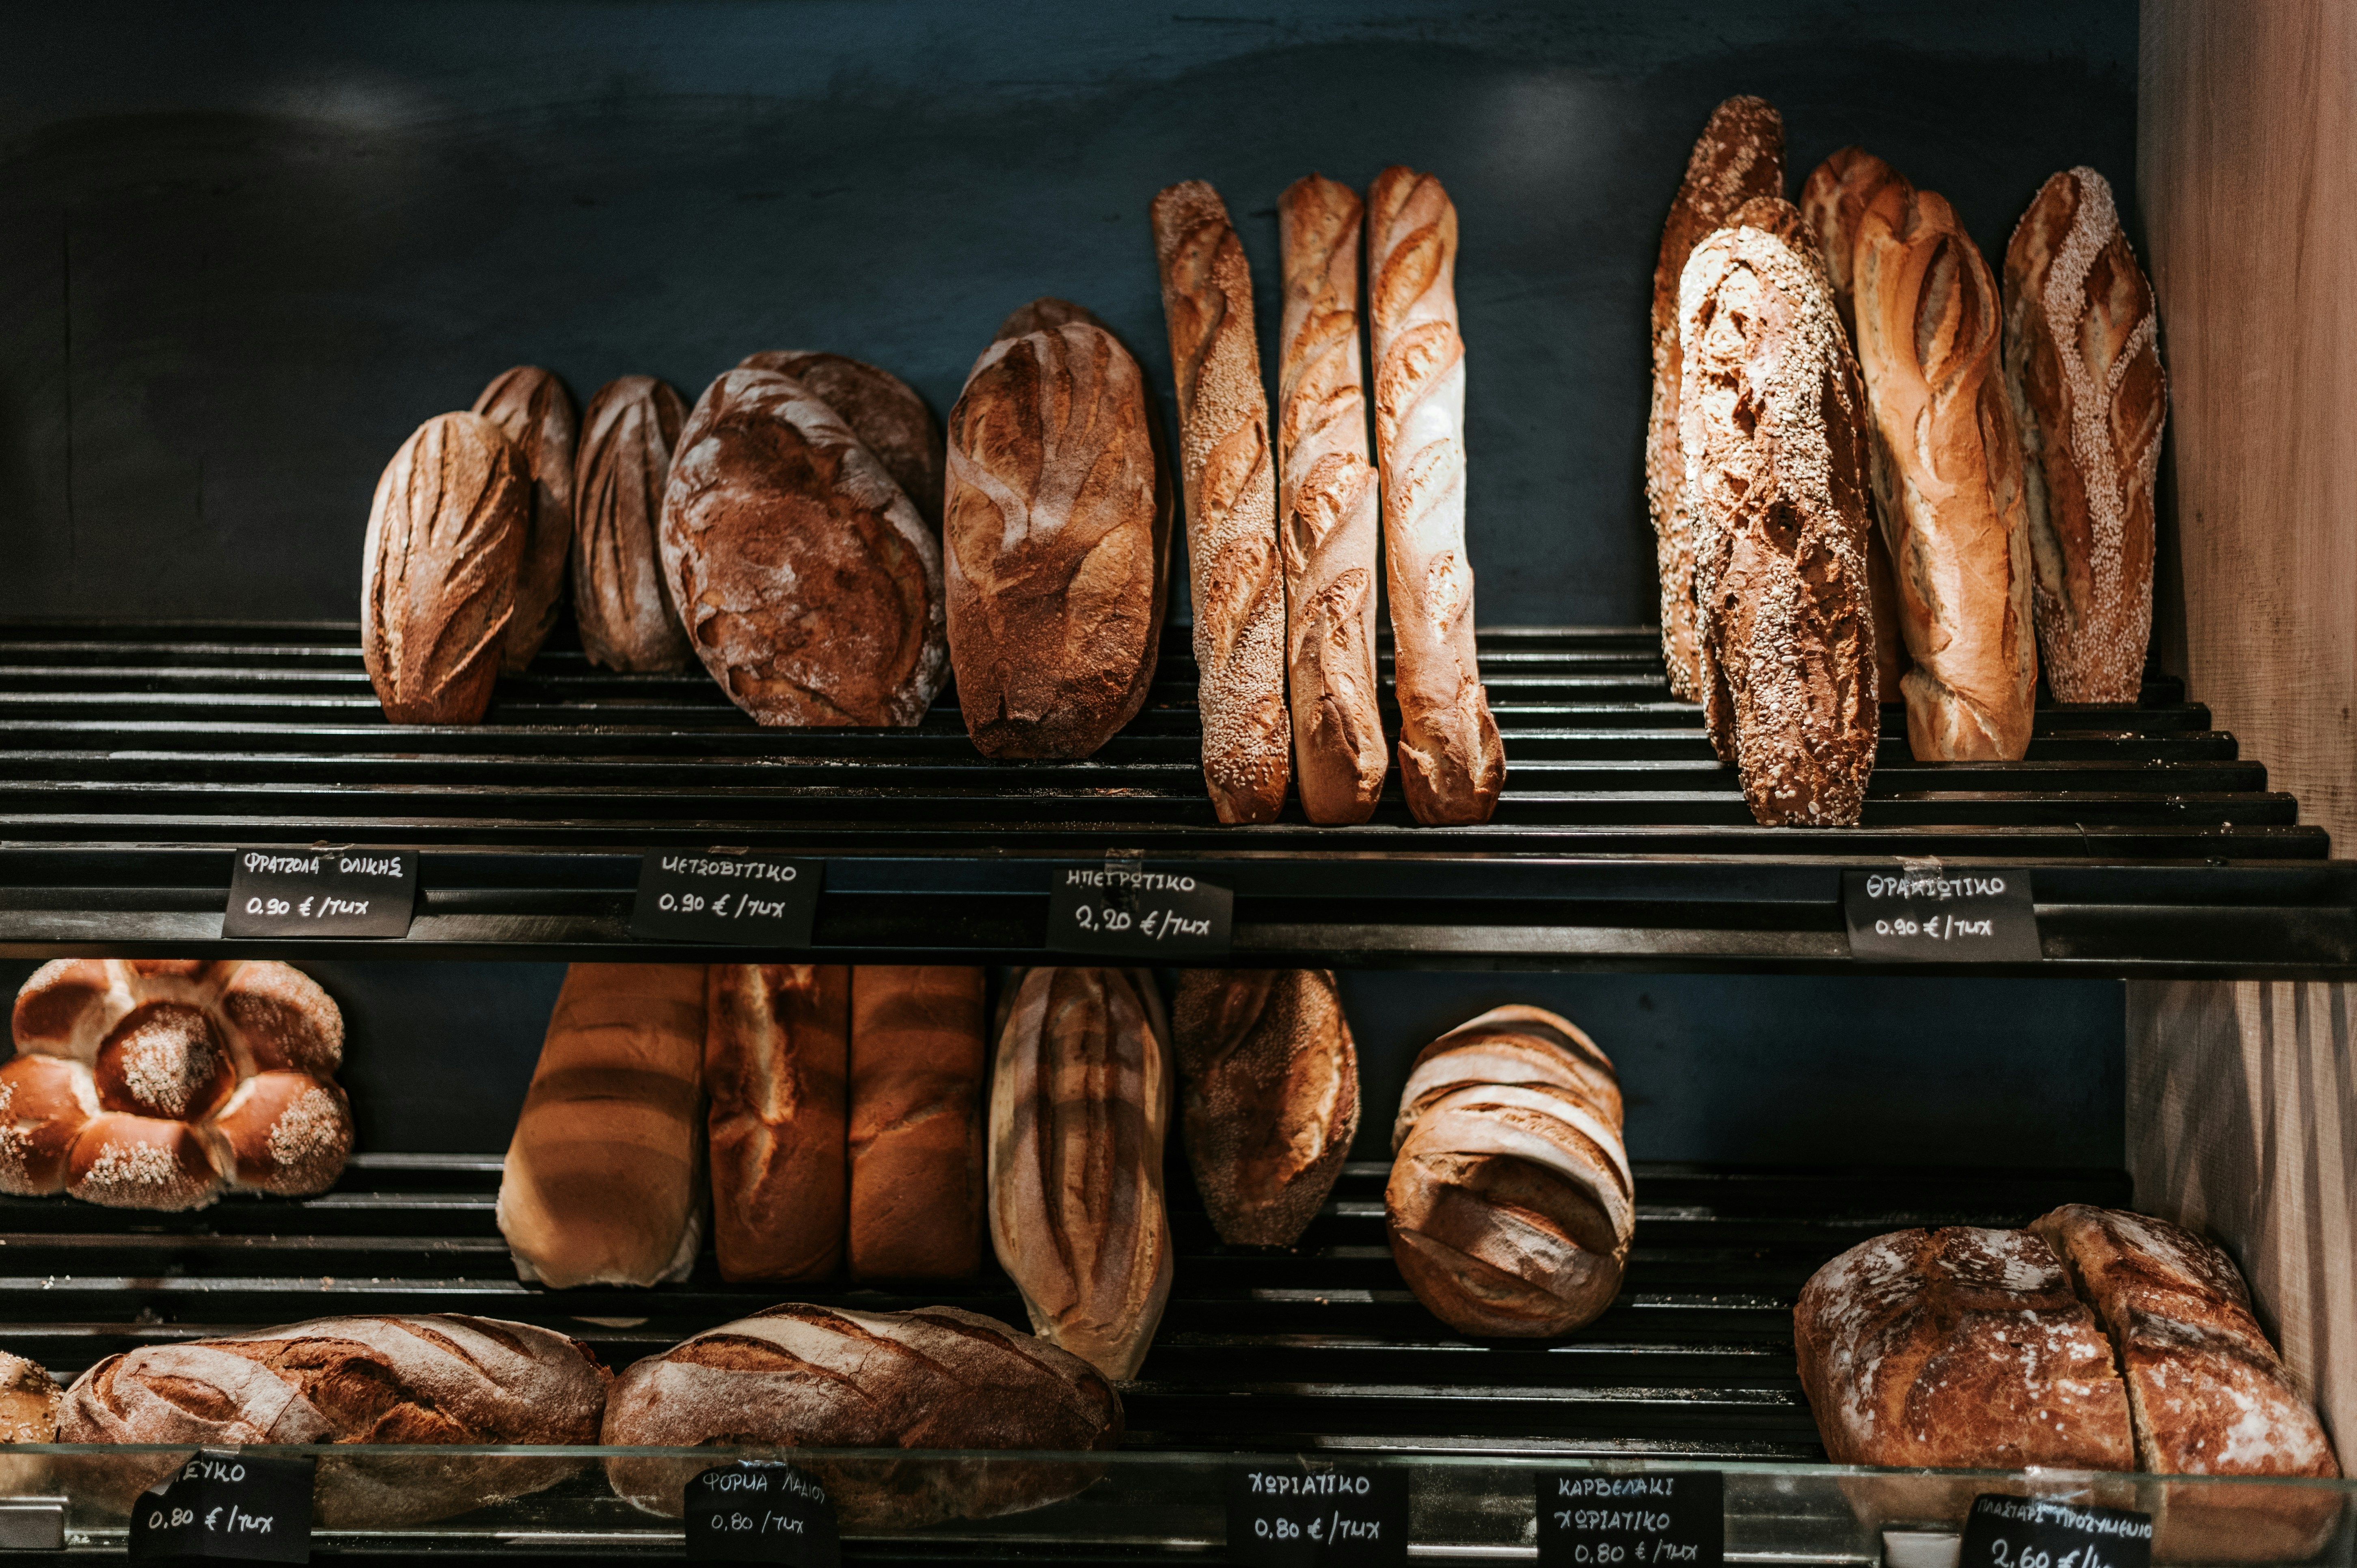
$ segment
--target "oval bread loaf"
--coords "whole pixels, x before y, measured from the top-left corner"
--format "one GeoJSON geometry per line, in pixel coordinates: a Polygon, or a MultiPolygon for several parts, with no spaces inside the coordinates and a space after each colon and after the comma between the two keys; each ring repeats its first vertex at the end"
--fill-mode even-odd
{"type": "Polygon", "coordinates": [[[724,1280],[799,1281],[825,1278],[840,1269],[845,1251],[847,1174],[847,1060],[853,971],[847,965],[715,965],[709,969],[708,1017],[704,1050],[716,1262],[724,1280]]]}
{"type": "Polygon", "coordinates": [[[772,350],[748,355],[737,368],[771,371],[799,380],[845,421],[936,533],[942,526],[945,477],[945,455],[942,430],[921,396],[909,385],[882,368],[829,351],[772,350]]]}
{"type": "Polygon", "coordinates": [[[522,673],[555,624],[565,593],[565,575],[572,550],[577,424],[572,396],[555,374],[535,366],[518,366],[495,378],[478,397],[472,410],[497,424],[522,456],[532,482],[533,500],[517,570],[514,615],[502,642],[501,672],[522,673]]]}
{"type": "Polygon", "coordinates": [[[594,396],[584,418],[574,485],[573,594],[579,635],[590,663],[621,671],[684,670],[694,661],[661,559],[659,538],[662,504],[673,453],[687,416],[685,403],[670,385],[649,376],[628,376],[609,382],[594,396]]]}

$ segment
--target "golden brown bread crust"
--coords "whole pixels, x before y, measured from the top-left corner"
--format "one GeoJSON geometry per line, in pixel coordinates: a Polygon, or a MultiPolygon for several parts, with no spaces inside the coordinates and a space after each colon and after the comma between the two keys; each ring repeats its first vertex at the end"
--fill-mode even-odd
{"type": "Polygon", "coordinates": [[[0,1352],[0,1444],[48,1444],[56,1441],[64,1392],[44,1367],[20,1357],[0,1352]]]}
{"type": "Polygon", "coordinates": [[[846,1220],[847,1165],[847,1082],[852,971],[840,965],[712,965],[709,972],[708,1020],[703,1066],[708,1096],[715,1245],[720,1274],[728,1281],[821,1279],[834,1274],[842,1263],[846,1220]]]}
{"type": "MultiPolygon", "coordinates": [[[[1699,658],[1709,731],[1721,758],[1737,763],[1749,810],[1761,825],[1844,826],[1857,822],[1879,736],[1867,552],[1868,522],[1863,392],[1818,263],[1765,228],[1727,227],[1693,250],[1682,285],[1682,446],[1687,465],[1699,658]]],[[[1759,214],[1801,239],[1797,210],[1759,214]]]]}
{"type": "Polygon", "coordinates": [[[627,671],[683,671],[694,661],[661,560],[659,535],[662,499],[673,453],[686,418],[686,406],[673,388],[655,378],[628,375],[600,388],[585,413],[576,468],[572,575],[576,620],[585,652],[594,665],[627,671]]]}
{"type": "Polygon", "coordinates": [[[502,643],[500,668],[503,673],[522,673],[554,627],[565,589],[565,573],[572,548],[576,421],[570,392],[554,374],[538,367],[518,366],[495,378],[478,397],[471,411],[496,424],[523,458],[531,479],[533,499],[516,575],[514,611],[502,643]]]}
{"type": "Polygon", "coordinates": [[[1289,695],[1300,800],[1308,821],[1318,823],[1361,823],[1373,814],[1388,763],[1379,709],[1375,650],[1381,489],[1369,454],[1359,337],[1361,202],[1350,188],[1313,174],[1290,186],[1279,199],[1283,285],[1277,420],[1279,539],[1286,585],[1289,695]]]}
{"type": "Polygon", "coordinates": [[[2109,186],[2096,171],[2083,166],[2050,177],[2016,228],[2006,256],[2004,359],[2007,386],[2024,446],[2034,612],[2048,681],[2057,701],[2132,704],[2139,696],[2151,622],[2156,479],[2166,408],[2155,299],[2119,222],[2109,186]]]}
{"type": "Polygon", "coordinates": [[[834,409],[877,459],[935,533],[942,527],[945,476],[943,441],[941,428],[920,395],[906,382],[881,368],[834,353],[798,350],[756,352],[743,360],[737,368],[772,371],[798,380],[834,409]]]}
{"type": "Polygon", "coordinates": [[[1220,822],[1271,822],[1282,809],[1290,773],[1290,719],[1286,704],[1286,598],[1279,560],[1275,479],[1246,260],[1221,198],[1205,181],[1187,181],[1166,188],[1153,199],[1151,214],[1177,389],[1181,476],[1192,582],[1193,634],[1207,788],[1220,822]]]}
{"type": "Polygon", "coordinates": [[[1693,600],[1690,521],[1679,510],[1685,463],[1679,444],[1679,381],[1684,355],[1678,338],[1678,290],[1687,259],[1703,238],[1731,221],[1742,204],[1758,196],[1781,197],[1783,187],[1783,127],[1775,108],[1758,97],[1737,95],[1717,105],[1693,147],[1684,177],[1668,211],[1653,275],[1651,328],[1652,390],[1647,444],[1647,499],[1656,532],[1663,652],[1673,695],[1690,702],[1702,700],[1693,600]]]}
{"type": "Polygon", "coordinates": [[[1182,972],[1171,1012],[1173,1045],[1179,1073],[1183,1138],[1196,1183],[1218,1235],[1231,1245],[1289,1246],[1297,1241],[1328,1198],[1358,1129],[1360,1100],[1354,1046],[1332,972],[1318,970],[1189,970],[1182,972]]]}
{"type": "Polygon", "coordinates": [[[428,419],[401,447],[378,480],[364,542],[361,639],[365,666],[388,721],[396,724],[473,724],[488,707],[514,609],[520,561],[533,521],[533,489],[523,457],[491,422],[471,413],[428,419]]]}
{"type": "Polygon", "coordinates": [[[858,965],[852,972],[849,1054],[847,1264],[852,1279],[963,1279],[982,1266],[987,1193],[987,1163],[982,1116],[985,1065],[985,972],[981,968],[858,965]]]}
{"type": "Polygon", "coordinates": [[[1623,1125],[1623,1101],[1612,1062],[1577,1025],[1555,1013],[1522,1004],[1496,1007],[1461,1025],[1423,1047],[1413,1060],[1393,1130],[1391,1145],[1395,1154],[1426,1110],[1458,1089],[1480,1085],[1547,1087],[1561,1090],[1613,1130],[1623,1125]]]}
{"type": "Polygon", "coordinates": [[[697,403],[681,436],[667,485],[661,540],[664,566],[692,648],[733,700],[765,725],[915,725],[948,672],[940,542],[881,465],[834,411],[802,383],[771,371],[736,370],[716,380],[697,403]]]}

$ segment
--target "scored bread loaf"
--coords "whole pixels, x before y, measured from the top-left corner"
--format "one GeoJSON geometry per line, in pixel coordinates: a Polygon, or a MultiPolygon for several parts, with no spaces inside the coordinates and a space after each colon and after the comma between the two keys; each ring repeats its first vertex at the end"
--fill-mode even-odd
{"type": "Polygon", "coordinates": [[[1313,174],[1287,188],[1279,201],[1283,285],[1277,415],[1278,532],[1286,576],[1287,671],[1299,794],[1305,815],[1315,823],[1361,823],[1375,811],[1387,768],[1375,656],[1378,603],[1380,488],[1369,454],[1359,332],[1361,203],[1351,188],[1313,174]]]}
{"type": "Polygon", "coordinates": [[[852,1279],[962,1279],[982,1266],[987,1201],[987,1162],[983,1123],[985,1058],[985,972],[981,968],[859,965],[852,972],[849,1045],[847,1262],[852,1279]]]}
{"type": "Polygon", "coordinates": [[[502,643],[500,668],[503,673],[522,673],[554,628],[565,587],[565,573],[573,541],[576,424],[575,406],[568,391],[554,373],[537,367],[518,366],[495,378],[477,398],[472,411],[496,424],[523,458],[531,478],[533,499],[516,575],[514,610],[502,643]]]}
{"type": "Polygon", "coordinates": [[[1189,970],[1182,972],[1171,1012],[1173,1045],[1179,1073],[1182,1135],[1195,1179],[1217,1234],[1230,1245],[1291,1246],[1323,1208],[1359,1126],[1360,1098],[1355,1047],[1332,972],[1318,970],[1189,970]]]}
{"type": "MultiPolygon", "coordinates": [[[[1681,286],[1681,443],[1691,492],[1680,507],[1691,521],[1700,670],[1709,734],[1722,759],[1736,763],[1753,818],[1763,825],[1840,826],[1858,822],[1880,732],[1866,550],[1869,525],[1863,398],[1856,366],[1833,306],[1821,264],[1768,229],[1738,226],[1719,230],[1693,249],[1681,286]]],[[[1800,239],[1798,212],[1781,201],[1757,216],[1800,239]]]]}
{"type": "Polygon", "coordinates": [[[2035,620],[2047,679],[2057,701],[2132,704],[2139,696],[2152,615],[2156,479],[2167,404],[2154,296],[2120,224],[2110,187],[2097,171],[2081,166],[2048,179],[2014,231],[2005,260],[2005,381],[2022,439],[2035,620]]]}
{"type": "Polygon", "coordinates": [[[687,414],[678,392],[654,377],[627,376],[608,383],[595,394],[584,417],[574,482],[573,595],[580,639],[591,663],[620,671],[683,671],[693,659],[662,563],[659,543],[662,502],[673,454],[687,414]]]}
{"type": "Polygon", "coordinates": [[[364,537],[361,639],[365,667],[388,722],[395,724],[473,724],[489,705],[515,606],[518,567],[533,521],[533,488],[523,457],[491,422],[474,413],[450,413],[426,421],[404,444],[380,477],[364,537]]]}
{"type": "Polygon", "coordinates": [[[713,965],[709,972],[708,1030],[704,1049],[704,1074],[708,1095],[715,1248],[722,1279],[789,1281],[827,1278],[842,1265],[845,1226],[847,1168],[846,1084],[852,970],[840,965],[713,965]]]}
{"type": "Polygon", "coordinates": [[[1692,520],[1680,509],[1684,497],[1684,467],[1679,417],[1683,350],[1679,338],[1679,283],[1694,247],[1707,235],[1733,221],[1736,211],[1755,196],[1781,197],[1783,188],[1783,128],[1778,112],[1761,98],[1737,95],[1717,105],[1695,145],[1664,223],[1652,284],[1651,328],[1652,381],[1646,453],[1647,499],[1656,534],[1663,652],[1673,695],[1686,701],[1702,701],[1693,589],[1692,520]]]}
{"type": "Polygon", "coordinates": [[[2030,615],[2029,549],[2020,445],[1998,362],[2000,317],[1997,289],[1979,252],[1945,199],[1893,177],[1879,187],[1862,214],[1851,257],[1857,352],[1870,410],[1873,484],[1892,553],[1901,628],[1912,663],[1900,681],[1911,753],[1917,760],[2018,760],[2027,751],[2034,715],[2036,650],[2030,615]]]}
{"type": "Polygon", "coordinates": [[[1468,1086],[1515,1086],[1546,1088],[1562,1091],[1610,1128],[1619,1129],[1623,1123],[1623,1101],[1611,1061],[1576,1024],[1546,1010],[1520,1004],[1495,1007],[1426,1045],[1413,1060],[1392,1133],[1391,1146],[1395,1154],[1424,1112],[1444,1097],[1468,1086]]]}
{"type": "Polygon", "coordinates": [[[704,1228],[702,1080],[705,976],[702,964],[576,964],[568,967],[504,1165],[495,1214],[521,1279],[559,1288],[604,1283],[642,1285],[687,1277],[694,1263],[704,1228]]]}
{"type": "Polygon", "coordinates": [[[1089,757],[1135,714],[1146,698],[1159,650],[1174,506],[1160,445],[1159,422],[1143,371],[1122,343],[1092,314],[1065,301],[1042,298],[1011,315],[975,363],[951,414],[948,496],[943,528],[948,644],[968,734],[985,756],[1026,758],[1089,757]]]}
{"type": "Polygon", "coordinates": [[[1474,576],[1465,539],[1464,352],[1453,285],[1458,236],[1456,209],[1437,177],[1395,166],[1378,174],[1367,197],[1368,287],[1374,410],[1400,728],[1398,753],[1404,795],[1414,817],[1426,825],[1486,822],[1494,811],[1506,770],[1503,746],[1481,682],[1475,639],[1474,576]]]}
{"type": "Polygon", "coordinates": [[[1152,976],[1146,971],[1043,966],[1022,973],[1008,993],[998,1039],[989,1112],[989,1222],[995,1253],[1022,1296],[1035,1331],[1117,1380],[1134,1376],[1146,1352],[1168,1295],[1174,1255],[1163,1194],[1164,1149],[1170,1097],[1166,1022],[1152,976]]]}
{"type": "Polygon", "coordinates": [[[944,455],[942,433],[923,398],[903,381],[879,367],[834,353],[790,350],[757,352],[741,360],[737,369],[774,371],[801,381],[838,414],[877,458],[935,532],[942,527],[944,487],[944,455]]]}
{"type": "Polygon", "coordinates": [[[1223,203],[1210,184],[1197,180],[1171,186],[1154,198],[1151,214],[1177,392],[1181,478],[1192,583],[1191,607],[1206,785],[1219,822],[1231,824],[1272,822],[1282,809],[1290,774],[1290,720],[1286,703],[1286,585],[1280,566],[1275,479],[1246,259],[1223,203]]]}

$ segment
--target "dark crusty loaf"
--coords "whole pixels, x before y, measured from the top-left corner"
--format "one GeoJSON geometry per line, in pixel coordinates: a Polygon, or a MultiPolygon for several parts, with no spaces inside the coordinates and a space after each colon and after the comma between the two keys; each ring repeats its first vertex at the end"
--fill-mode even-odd
{"type": "Polygon", "coordinates": [[[738,369],[772,371],[800,381],[842,417],[936,532],[942,525],[945,474],[942,434],[922,397],[903,381],[879,367],[834,353],[799,350],[757,352],[741,360],[738,369]]]}
{"type": "Polygon", "coordinates": [[[852,1279],[955,1279],[973,1274],[982,1266],[987,1201],[987,1164],[983,1119],[986,1050],[984,970],[973,967],[859,965],[852,972],[849,1048],[847,1264],[852,1279]]]}
{"type": "Polygon", "coordinates": [[[659,540],[662,503],[672,457],[687,413],[679,393],[654,377],[627,376],[609,382],[594,396],[585,415],[574,480],[573,596],[582,645],[591,663],[621,671],[685,670],[693,659],[661,560],[659,540]]]}
{"type": "Polygon", "coordinates": [[[824,1278],[835,1273],[843,1261],[847,1188],[847,1073],[852,971],[846,965],[711,965],[704,1069],[707,1097],[716,1255],[723,1279],[791,1281],[824,1278]]]}
{"type": "Polygon", "coordinates": [[[538,367],[518,366],[495,378],[478,397],[472,410],[497,424],[523,457],[532,480],[533,500],[516,577],[515,611],[503,641],[500,667],[505,673],[522,673],[554,627],[565,595],[566,569],[573,544],[576,413],[569,392],[555,374],[538,367]]]}

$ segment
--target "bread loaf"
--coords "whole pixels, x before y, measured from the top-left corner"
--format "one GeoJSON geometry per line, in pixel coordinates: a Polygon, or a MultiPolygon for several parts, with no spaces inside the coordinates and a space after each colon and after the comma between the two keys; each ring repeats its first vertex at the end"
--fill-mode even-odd
{"type": "Polygon", "coordinates": [[[1663,652],[1673,695],[1687,701],[1702,701],[1693,592],[1692,521],[1679,509],[1684,496],[1684,470],[1679,420],[1683,349],[1679,338],[1679,284],[1692,251],[1706,236],[1729,223],[1744,202],[1758,196],[1781,197],[1783,188],[1783,128],[1777,110],[1759,97],[1731,97],[1715,108],[1694,148],[1665,221],[1653,276],[1651,328],[1652,387],[1646,454],[1648,503],[1656,532],[1663,652]]]}
{"type": "Polygon", "coordinates": [[[958,1279],[982,1267],[987,1199],[987,1161],[983,1125],[985,1050],[985,971],[975,967],[861,966],[852,972],[849,1063],[847,1262],[852,1279],[958,1279]]]}
{"type": "Polygon", "coordinates": [[[518,569],[532,521],[533,491],[524,459],[489,420],[468,413],[429,419],[403,445],[378,481],[364,541],[361,642],[365,668],[388,721],[396,724],[473,724],[488,708],[514,607],[518,569]]]}
{"type": "Polygon", "coordinates": [[[661,560],[659,540],[662,503],[673,453],[686,417],[685,404],[669,385],[652,377],[630,376],[609,382],[594,396],[585,415],[574,483],[573,596],[584,650],[593,664],[627,672],[687,669],[693,659],[661,560]]]}
{"type": "Polygon", "coordinates": [[[998,1039],[990,1104],[989,1219],[995,1253],[1024,1299],[1034,1330],[1115,1380],[1133,1377],[1144,1359],[1167,1299],[1172,1273],[1172,1244],[1163,1197],[1164,1144],[1170,1097],[1164,1015],[1151,975],[1144,971],[1039,967],[1022,974],[1010,993],[998,1039]]]}
{"type": "Polygon", "coordinates": [[[1952,1227],[1899,1231],[1859,1243],[1817,1271],[1801,1291],[1793,1315],[1801,1378],[1829,1459],[1836,1465],[2019,1469],[2030,1466],[2121,1471],[2134,1466],[2127,1405],[2104,1335],[2046,1242],[2027,1231],[1952,1227]]]}
{"type": "Polygon", "coordinates": [[[939,542],[897,485],[838,414],[800,382],[773,371],[737,370],[716,380],[698,402],[681,435],[665,493],[661,544],[664,565],[691,646],[730,698],[765,725],[913,725],[920,720],[948,671],[939,542]]]}
{"type": "Polygon", "coordinates": [[[722,1278],[731,1281],[820,1279],[834,1274],[842,1264],[846,1215],[846,1078],[852,985],[847,965],[713,965],[710,970],[709,1020],[704,1058],[709,1112],[716,1252],[722,1278]]]}
{"type": "Polygon", "coordinates": [[[56,1443],[64,1392],[44,1367],[20,1357],[0,1352],[0,1444],[56,1443]]]}
{"type": "Polygon", "coordinates": [[[1633,1180],[1620,1140],[1617,1083],[1609,1096],[1586,1093],[1587,1079],[1611,1066],[1567,1021],[1536,1009],[1514,1007],[1486,1014],[1427,1046],[1415,1061],[1395,1132],[1395,1157],[1385,1194],[1386,1221],[1394,1259],[1416,1298],[1443,1321],[1467,1334],[1524,1337],[1566,1334],[1598,1316],[1618,1294],[1633,1232],[1633,1180]],[[1505,1083],[1482,1080],[1494,1065],[1512,1074],[1505,1083]],[[1561,1060],[1534,1069],[1530,1059],[1550,1056],[1561,1060]]]}
{"type": "Polygon", "coordinates": [[[1173,503],[1157,439],[1158,422],[1140,367],[1113,334],[1080,306],[1043,299],[1012,316],[974,366],[950,419],[949,487],[943,530],[948,641],[967,732],[986,757],[1071,758],[1091,756],[1143,706],[1155,671],[1168,588],[1173,503]]]}
{"type": "Polygon", "coordinates": [[[742,360],[737,369],[773,371],[797,380],[832,408],[871,452],[935,532],[941,530],[943,516],[944,454],[942,431],[921,396],[899,378],[876,366],[834,353],[796,350],[758,352],[742,360]]]}
{"type": "Polygon", "coordinates": [[[524,460],[531,479],[533,498],[516,576],[514,611],[502,643],[500,670],[511,674],[523,671],[554,627],[565,589],[565,571],[573,546],[576,414],[568,391],[552,372],[536,367],[518,366],[500,375],[480,392],[471,410],[496,424],[524,460]]]}
{"type": "Polygon", "coordinates": [[[691,1273],[703,1234],[702,1064],[705,1035],[705,972],[700,964],[584,964],[568,967],[504,1165],[495,1215],[521,1279],[561,1289],[587,1284],[648,1285],[691,1273]]]}
{"type": "MultiPolygon", "coordinates": [[[[787,1304],[723,1326],[629,1367],[617,1382],[605,1412],[603,1441],[610,1446],[697,1446],[718,1444],[823,1449],[1024,1450],[1070,1455],[1116,1446],[1124,1431],[1120,1399],[1103,1379],[1079,1358],[975,1313],[942,1305],[906,1313],[854,1311],[787,1304]]],[[[928,1454],[906,1459],[797,1459],[824,1485],[841,1526],[909,1529],[955,1519],[986,1518],[1041,1506],[1082,1490],[1102,1469],[1085,1461],[974,1460],[928,1454]]],[[[683,1488],[706,1462],[614,1455],[605,1462],[614,1491],[647,1512],[672,1517],[683,1513],[683,1488]]]]}
{"type": "Polygon", "coordinates": [[[1277,419],[1279,538],[1286,586],[1288,679],[1298,786],[1304,814],[1317,824],[1364,822],[1376,808],[1387,768],[1375,658],[1380,489],[1369,454],[1359,335],[1361,201],[1350,188],[1313,174],[1290,186],[1279,200],[1284,285],[1277,419]]]}
{"type": "Polygon", "coordinates": [[[2007,388],[2023,443],[2033,608],[2047,678],[2058,702],[2133,704],[2139,696],[2151,623],[2156,478],[2167,402],[2153,294],[2121,229],[2109,185],[2097,171],[2082,166],[2050,177],[2018,225],[2006,255],[2004,362],[2007,388]]]}
{"type": "Polygon", "coordinates": [[[1181,975],[1172,1011],[1173,1045],[1180,1075],[1183,1137],[1195,1180],[1218,1235],[1231,1245],[1288,1246],[1296,1243],[1326,1203],[1357,1132],[1360,1104],[1355,1047],[1332,972],[1319,970],[1186,970],[1181,975]]]}
{"type": "Polygon", "coordinates": [[[1891,547],[1903,635],[1913,664],[1901,680],[1911,753],[1919,761],[2018,759],[2026,754],[2033,719],[2036,655],[2030,618],[2029,544],[2019,442],[1997,362],[2000,319],[1997,291],[1985,263],[1946,201],[1894,178],[1879,188],[1862,216],[1852,260],[1857,350],[1870,408],[1873,482],[1891,547]]]}
{"type": "Polygon", "coordinates": [[[1222,824],[1272,822],[1282,809],[1290,773],[1290,723],[1286,703],[1286,596],[1279,559],[1275,481],[1247,263],[1223,203],[1209,183],[1188,181],[1165,188],[1152,202],[1151,214],[1177,388],[1180,468],[1192,580],[1193,630],[1206,781],[1216,815],[1222,824]]]}
{"type": "MultiPolygon", "coordinates": [[[[1731,226],[1707,237],[1692,252],[1682,285],[1682,449],[1687,463],[1700,666],[1708,729],[1721,758],[1737,763],[1748,804],[1761,825],[1842,826],[1858,822],[1878,739],[1872,613],[1867,574],[1867,489],[1862,391],[1819,263],[1763,229],[1731,226]]],[[[1799,214],[1779,202],[1790,218],[1781,225],[1798,238],[1799,214]]]]}
{"type": "Polygon", "coordinates": [[[1400,728],[1399,772],[1406,802],[1417,821],[1427,824],[1477,823],[1490,820],[1503,781],[1506,758],[1480,675],[1475,636],[1473,574],[1465,541],[1464,354],[1452,282],[1458,240],[1456,210],[1437,177],[1395,166],[1378,175],[1367,196],[1369,303],[1375,420],[1400,728]]]}

